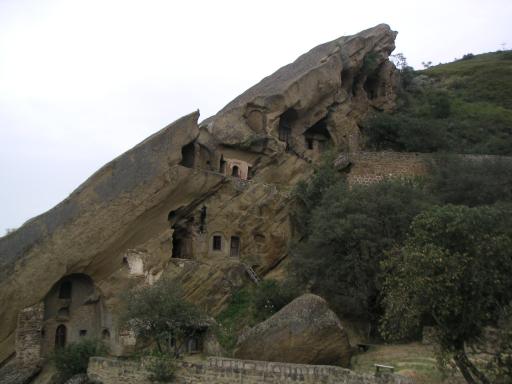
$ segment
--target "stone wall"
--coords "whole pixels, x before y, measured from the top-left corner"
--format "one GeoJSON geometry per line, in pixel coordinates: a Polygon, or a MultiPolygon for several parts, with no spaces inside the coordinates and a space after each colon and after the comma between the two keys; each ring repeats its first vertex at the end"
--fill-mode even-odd
{"type": "Polygon", "coordinates": [[[428,171],[429,161],[433,160],[430,154],[411,153],[389,152],[358,152],[345,155],[346,159],[339,157],[337,161],[346,160],[352,165],[348,177],[349,184],[367,184],[380,181],[387,178],[396,177],[411,177],[425,175],[428,171]]]}
{"type": "MultiPolygon", "coordinates": [[[[407,178],[426,175],[429,171],[430,164],[437,158],[438,160],[442,154],[428,153],[400,152],[387,151],[377,152],[363,152],[345,153],[341,155],[336,159],[335,164],[339,169],[350,168],[348,175],[348,180],[349,184],[368,184],[381,181],[387,178],[407,178]]],[[[491,155],[456,155],[467,161],[498,160],[510,162],[512,166],[512,157],[497,156],[491,155]]]]}
{"type": "Polygon", "coordinates": [[[21,366],[33,366],[39,364],[41,357],[42,331],[44,312],[44,303],[40,303],[24,309],[18,314],[15,342],[16,358],[16,363],[21,366]]]}
{"type": "MultiPolygon", "coordinates": [[[[206,361],[194,364],[182,362],[175,381],[182,384],[257,384],[262,383],[279,384],[300,383],[307,384],[311,383],[338,384],[410,384],[414,383],[412,379],[402,377],[398,375],[384,374],[378,377],[367,374],[357,374],[350,370],[332,366],[321,366],[255,361],[230,359],[226,358],[210,357],[206,361]]],[[[88,375],[93,380],[98,380],[105,384],[149,384],[148,375],[142,363],[138,363],[107,358],[93,357],[89,361],[88,375]]]]}

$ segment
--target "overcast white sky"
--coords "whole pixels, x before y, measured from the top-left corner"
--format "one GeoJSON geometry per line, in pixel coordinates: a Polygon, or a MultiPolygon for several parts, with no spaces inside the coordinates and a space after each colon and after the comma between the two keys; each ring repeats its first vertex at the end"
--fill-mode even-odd
{"type": "Polygon", "coordinates": [[[201,120],[213,114],[247,88],[316,45],[385,22],[399,32],[396,52],[403,52],[412,66],[421,67],[421,61],[445,62],[469,52],[478,53],[501,49],[504,42],[512,49],[512,0],[349,1],[335,0],[294,1],[152,0],[0,0],[0,236],[6,228],[18,227],[29,218],[45,211],[66,197],[76,187],[102,165],[133,146],[152,133],[183,115],[200,108],[201,120]]]}

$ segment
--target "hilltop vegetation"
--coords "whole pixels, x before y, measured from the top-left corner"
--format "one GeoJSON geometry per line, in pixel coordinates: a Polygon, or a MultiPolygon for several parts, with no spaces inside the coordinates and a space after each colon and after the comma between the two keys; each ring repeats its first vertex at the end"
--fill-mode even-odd
{"type": "Polygon", "coordinates": [[[367,139],[367,147],[376,150],[390,149],[400,151],[423,152],[440,152],[504,155],[512,155],[512,51],[502,51],[478,55],[467,54],[461,60],[428,68],[421,71],[414,71],[403,61],[400,69],[401,75],[401,86],[397,111],[392,114],[376,113],[364,123],[363,132],[367,139]]]}

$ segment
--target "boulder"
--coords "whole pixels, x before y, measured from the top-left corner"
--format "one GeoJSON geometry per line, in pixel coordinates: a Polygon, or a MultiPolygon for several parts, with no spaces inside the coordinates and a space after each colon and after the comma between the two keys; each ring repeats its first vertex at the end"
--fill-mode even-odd
{"type": "Polygon", "coordinates": [[[326,301],[320,297],[312,294],[305,294],[294,300],[271,317],[257,325],[239,338],[235,351],[235,358],[306,364],[335,365],[346,367],[350,364],[351,351],[348,336],[336,314],[329,308],[326,301]]]}

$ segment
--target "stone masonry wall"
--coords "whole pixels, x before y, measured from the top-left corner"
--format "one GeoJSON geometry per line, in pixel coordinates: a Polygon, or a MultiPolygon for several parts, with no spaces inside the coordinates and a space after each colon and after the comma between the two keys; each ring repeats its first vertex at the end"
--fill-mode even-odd
{"type": "MultiPolygon", "coordinates": [[[[408,178],[418,176],[423,176],[429,172],[429,167],[433,160],[443,155],[432,153],[395,152],[391,151],[373,152],[364,152],[344,153],[336,159],[335,164],[338,168],[345,168],[350,164],[350,171],[348,174],[348,181],[350,185],[359,184],[368,184],[381,181],[387,178],[408,178]]],[[[512,157],[497,156],[489,155],[457,155],[464,159],[473,161],[499,159],[512,163],[512,157]]]]}
{"type": "Polygon", "coordinates": [[[380,181],[387,178],[420,176],[428,173],[428,163],[432,160],[432,156],[428,154],[412,153],[384,152],[359,152],[348,155],[348,159],[352,166],[348,178],[349,184],[367,184],[380,181]]]}
{"type": "Polygon", "coordinates": [[[32,366],[39,364],[41,357],[41,352],[42,336],[41,332],[43,323],[44,311],[44,303],[41,302],[33,306],[26,308],[19,312],[17,321],[17,325],[15,339],[16,363],[21,366],[32,366]]]}
{"type": "MultiPolygon", "coordinates": [[[[200,363],[190,363],[182,362],[175,381],[181,384],[258,384],[262,383],[281,384],[301,383],[306,384],[320,383],[329,384],[412,384],[414,380],[397,375],[385,374],[378,377],[367,374],[357,374],[350,370],[332,366],[321,366],[268,362],[230,359],[226,358],[210,357],[207,361],[200,363]]],[[[88,375],[93,380],[98,380],[105,384],[149,384],[148,375],[142,363],[123,361],[108,358],[92,357],[89,362],[88,375]]]]}

